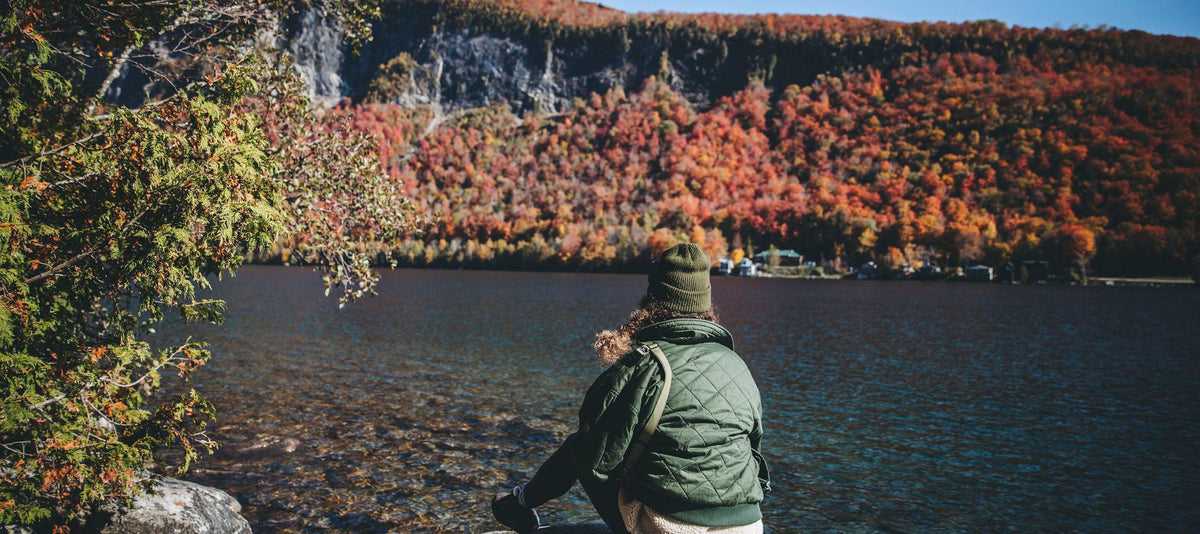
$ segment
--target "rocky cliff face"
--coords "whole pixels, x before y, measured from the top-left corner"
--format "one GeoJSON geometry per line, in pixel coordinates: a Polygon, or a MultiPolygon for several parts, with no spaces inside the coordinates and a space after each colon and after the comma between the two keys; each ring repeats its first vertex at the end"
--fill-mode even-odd
{"type": "Polygon", "coordinates": [[[587,98],[592,92],[602,93],[613,87],[636,89],[650,75],[668,80],[676,91],[701,106],[715,97],[744,87],[748,79],[745,61],[724,62],[718,51],[700,47],[680,48],[677,43],[621,40],[617,43],[606,37],[559,39],[528,37],[437,26],[438,13],[428,10],[386,10],[374,27],[374,39],[355,54],[345,48],[337,24],[310,10],[290,20],[285,45],[292,52],[300,72],[309,81],[314,99],[330,102],[343,98],[389,101],[409,105],[433,105],[449,111],[505,103],[516,112],[535,110],[552,113],[569,106],[574,98],[587,98]],[[391,62],[403,54],[412,60],[394,82],[400,84],[383,97],[372,89],[391,62]]]}
{"type": "MultiPolygon", "coordinates": [[[[869,66],[882,71],[922,63],[932,54],[970,52],[1000,61],[1031,54],[1043,55],[1069,66],[1080,58],[1102,63],[1127,63],[1170,70],[1197,67],[1194,41],[1145,35],[1138,32],[1094,32],[1086,37],[1074,31],[1011,29],[987,21],[958,25],[901,24],[869,19],[838,18],[792,21],[793,29],[768,30],[767,19],[748,18],[717,31],[702,21],[668,17],[614,18],[614,23],[600,26],[572,25],[526,13],[496,8],[487,2],[383,0],[380,19],[373,24],[374,39],[348,51],[341,26],[318,11],[302,11],[290,16],[270,40],[293,55],[298,72],[310,83],[312,97],[328,104],[344,98],[429,106],[446,111],[505,103],[516,112],[535,110],[552,113],[570,106],[573,100],[618,87],[636,91],[650,75],[668,82],[674,91],[702,109],[717,98],[744,89],[753,78],[773,87],[808,86],[822,74],[834,74],[869,66]]],[[[134,66],[153,67],[176,63],[171,69],[187,71],[187,58],[156,41],[131,61],[106,94],[108,100],[135,107],[148,94],[164,92],[134,66]]]]}
{"type": "MultiPolygon", "coordinates": [[[[347,46],[341,24],[314,10],[301,11],[282,21],[279,31],[258,38],[292,54],[298,73],[308,82],[313,99],[329,106],[347,97],[355,101],[370,100],[434,107],[443,112],[505,103],[516,113],[535,110],[551,114],[570,106],[573,100],[618,87],[636,91],[650,75],[667,81],[677,93],[703,108],[717,97],[743,89],[751,78],[760,78],[780,87],[790,83],[807,83],[831,66],[825,49],[775,43],[770,52],[759,37],[736,36],[722,41],[652,23],[600,30],[531,28],[528,21],[495,21],[478,12],[472,22],[462,22],[440,2],[384,2],[380,19],[373,24],[374,39],[352,50],[347,46]],[[787,67],[774,68],[777,59],[787,67]],[[507,30],[496,29],[510,22],[507,30]]],[[[121,68],[121,76],[104,92],[107,100],[135,108],[150,95],[170,92],[144,73],[167,66],[174,71],[197,71],[196,59],[156,40],[121,68]]]]}
{"type": "Polygon", "coordinates": [[[347,86],[342,77],[342,65],[345,59],[344,32],[337,22],[323,16],[320,12],[309,10],[302,13],[291,23],[284,47],[293,57],[297,71],[309,86],[311,91],[310,96],[319,101],[336,101],[346,92],[347,86]]]}

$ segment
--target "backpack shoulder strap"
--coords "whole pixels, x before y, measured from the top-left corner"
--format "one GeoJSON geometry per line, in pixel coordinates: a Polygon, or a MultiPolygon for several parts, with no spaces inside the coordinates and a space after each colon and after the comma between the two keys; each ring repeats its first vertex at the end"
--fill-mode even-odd
{"type": "Polygon", "coordinates": [[[655,432],[659,421],[665,408],[671,385],[673,374],[669,363],[665,355],[655,342],[638,345],[637,350],[643,354],[652,354],[662,368],[664,373],[663,387],[660,391],[655,405],[644,427],[638,436],[625,460],[622,472],[625,479],[634,464],[644,452],[651,438],[655,432]]]}

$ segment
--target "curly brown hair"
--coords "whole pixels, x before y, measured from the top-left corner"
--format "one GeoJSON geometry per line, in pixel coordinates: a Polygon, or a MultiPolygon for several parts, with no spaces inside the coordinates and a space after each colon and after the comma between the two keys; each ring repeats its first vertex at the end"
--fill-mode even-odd
{"type": "Polygon", "coordinates": [[[601,362],[608,366],[615,363],[631,351],[635,345],[634,335],[638,330],[655,323],[678,318],[691,318],[705,320],[718,323],[718,316],[715,306],[704,312],[696,313],[683,313],[669,309],[659,302],[652,299],[648,295],[643,297],[639,304],[629,315],[624,323],[614,330],[604,330],[597,333],[593,345],[601,362]]]}

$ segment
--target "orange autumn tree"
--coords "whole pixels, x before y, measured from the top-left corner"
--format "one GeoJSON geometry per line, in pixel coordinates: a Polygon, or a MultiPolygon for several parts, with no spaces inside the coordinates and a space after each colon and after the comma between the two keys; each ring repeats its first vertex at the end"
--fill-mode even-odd
{"type": "Polygon", "coordinates": [[[429,237],[409,237],[396,247],[409,264],[604,270],[635,269],[647,262],[653,244],[697,238],[696,225],[704,230],[705,242],[797,249],[810,259],[853,264],[869,260],[900,268],[928,261],[947,266],[1049,259],[1060,274],[1086,261],[1094,271],[1117,274],[1184,273],[1200,254],[1200,145],[1196,138],[1200,113],[1193,88],[1200,83],[1200,44],[1195,40],[1109,30],[1039,30],[986,22],[963,24],[906,24],[842,17],[627,14],[592,4],[556,0],[454,1],[394,1],[395,14],[410,10],[437,15],[442,32],[460,30],[521,38],[560,50],[581,47],[650,47],[663,53],[659,76],[573,99],[555,115],[515,114],[505,106],[461,111],[426,134],[428,110],[396,110],[394,105],[364,102],[347,109],[380,140],[389,175],[399,179],[421,209],[440,214],[429,237]],[[671,62],[697,61],[720,77],[709,102],[688,102],[671,62]],[[1094,250],[1081,256],[1061,249],[1074,223],[1093,233],[1094,250]],[[373,118],[408,114],[412,121],[373,118]]]}

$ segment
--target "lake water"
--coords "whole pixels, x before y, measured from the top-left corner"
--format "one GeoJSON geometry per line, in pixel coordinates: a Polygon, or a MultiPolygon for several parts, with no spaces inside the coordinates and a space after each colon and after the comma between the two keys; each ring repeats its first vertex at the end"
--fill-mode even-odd
{"type": "MultiPolygon", "coordinates": [[[[1200,523],[1200,290],[1166,289],[714,278],[714,301],[763,392],[766,434],[763,450],[773,470],[774,488],[763,507],[770,532],[1197,532],[1200,523]]],[[[219,327],[166,325],[164,339],[193,335],[210,343],[216,357],[194,377],[195,388],[214,402],[220,416],[210,434],[225,445],[185,478],[222,488],[240,500],[255,531],[425,531],[478,532],[494,529],[487,504],[490,495],[525,480],[574,427],[577,407],[587,386],[603,370],[589,350],[592,333],[619,323],[644,291],[644,276],[401,270],[384,272],[379,295],[338,310],[335,299],[322,297],[319,277],[305,268],[249,267],[218,285],[215,294],[228,300],[227,322],[219,327]],[[260,436],[292,437],[300,442],[296,452],[255,456],[242,450],[260,436]]],[[[595,517],[579,489],[542,509],[544,522],[580,521],[595,517]]]]}

